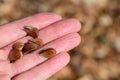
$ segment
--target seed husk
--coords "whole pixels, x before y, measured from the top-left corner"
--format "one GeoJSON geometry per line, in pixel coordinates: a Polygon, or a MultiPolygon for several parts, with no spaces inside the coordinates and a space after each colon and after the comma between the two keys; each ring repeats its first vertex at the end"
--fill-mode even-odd
{"type": "Polygon", "coordinates": [[[33,42],[35,42],[33,43],[40,45],[38,46],[43,46],[43,42],[42,39],[38,38],[36,38],[29,41],[33,42]]]}
{"type": "Polygon", "coordinates": [[[15,43],[12,47],[12,49],[9,54],[8,59],[11,61],[9,62],[14,62],[15,61],[23,56],[23,53],[21,51],[24,45],[24,43],[19,42],[15,43]]]}
{"type": "Polygon", "coordinates": [[[29,53],[38,49],[40,46],[32,42],[27,42],[26,44],[25,42],[24,48],[23,46],[22,52],[25,54],[29,53]]]}
{"type": "Polygon", "coordinates": [[[46,58],[50,58],[55,56],[56,54],[56,50],[53,48],[49,48],[45,50],[43,50],[40,52],[38,53],[41,55],[46,58]]]}
{"type": "Polygon", "coordinates": [[[25,43],[23,48],[22,51],[24,54],[30,53],[38,49],[43,45],[43,41],[41,39],[37,38],[29,40],[27,43],[25,43]]]}
{"type": "Polygon", "coordinates": [[[39,33],[39,30],[37,28],[30,26],[26,26],[25,25],[24,30],[27,34],[29,36],[34,37],[32,38],[37,38],[39,33]]]}
{"type": "Polygon", "coordinates": [[[20,50],[22,50],[22,49],[24,45],[24,43],[20,42],[16,42],[18,43],[13,44],[12,48],[20,50]]]}
{"type": "Polygon", "coordinates": [[[8,59],[11,61],[9,62],[13,62],[17,60],[23,56],[23,55],[21,51],[21,50],[16,49],[12,49],[9,54],[8,59]]]}

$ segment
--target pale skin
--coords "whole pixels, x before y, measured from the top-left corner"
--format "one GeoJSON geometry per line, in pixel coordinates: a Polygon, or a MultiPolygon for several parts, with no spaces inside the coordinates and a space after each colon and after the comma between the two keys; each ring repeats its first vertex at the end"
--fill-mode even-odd
{"type": "Polygon", "coordinates": [[[64,20],[58,15],[51,13],[41,13],[16,21],[15,21],[11,23],[3,25],[0,26],[0,80],[45,80],[54,74],[66,65],[67,65],[70,59],[69,55],[67,52],[78,45],[79,45],[80,41],[80,37],[77,32],[80,30],[80,24],[78,20],[74,19],[68,19],[64,20]],[[32,53],[26,55],[21,58],[15,62],[14,63],[10,63],[8,59],[8,56],[9,52],[11,49],[12,44],[19,41],[21,42],[25,42],[31,38],[32,37],[28,37],[24,36],[27,34],[23,31],[23,27],[26,25],[30,25],[38,28],[39,30],[39,38],[41,38],[46,45],[44,46],[40,49],[32,53]],[[43,49],[50,48],[48,47],[56,49],[57,53],[57,55],[52,58],[48,59],[44,58],[44,57],[39,55],[38,52],[39,51],[43,49]]]}

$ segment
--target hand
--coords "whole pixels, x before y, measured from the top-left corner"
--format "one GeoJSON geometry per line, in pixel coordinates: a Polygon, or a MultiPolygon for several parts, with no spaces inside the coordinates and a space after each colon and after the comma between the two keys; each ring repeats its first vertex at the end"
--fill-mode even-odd
{"type": "Polygon", "coordinates": [[[68,63],[70,59],[68,53],[66,52],[75,47],[79,44],[80,40],[80,36],[76,32],[80,30],[80,25],[78,21],[74,19],[62,20],[61,17],[55,14],[49,13],[43,13],[39,14],[25,18],[21,20],[16,21],[8,24],[2,25],[0,28],[0,80],[44,80],[46,79],[55,73],[63,67],[68,63]],[[24,42],[30,39],[30,37],[25,37],[26,34],[24,30],[23,32],[23,27],[25,26],[28,25],[36,27],[40,30],[39,33],[39,38],[41,38],[46,45],[43,47],[42,48],[42,49],[47,48],[52,48],[56,49],[57,53],[58,54],[54,57],[49,59],[47,59],[34,52],[26,55],[21,58],[13,63],[10,63],[8,60],[8,55],[12,45],[15,41],[17,42],[19,41],[24,42]]]}

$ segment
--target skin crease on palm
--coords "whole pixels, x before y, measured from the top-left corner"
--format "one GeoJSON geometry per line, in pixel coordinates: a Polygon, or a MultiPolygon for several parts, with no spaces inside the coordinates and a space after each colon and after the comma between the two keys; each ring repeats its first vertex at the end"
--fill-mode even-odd
{"type": "Polygon", "coordinates": [[[52,13],[40,13],[35,15],[34,15],[20,20],[3,25],[0,26],[0,38],[1,36],[0,43],[0,80],[45,80],[58,71],[66,65],[67,65],[70,59],[69,54],[66,52],[77,46],[80,42],[80,37],[77,33],[80,29],[80,22],[75,19],[69,19],[63,20],[59,15],[52,13]],[[11,50],[11,46],[16,42],[25,42],[30,39],[32,38],[28,36],[26,38],[25,34],[26,35],[25,31],[23,31],[23,27],[27,25],[33,26],[39,29],[39,39],[40,37],[43,41],[45,45],[40,49],[30,54],[28,54],[24,56],[18,60],[13,63],[10,63],[7,58],[8,58],[9,51],[11,50]],[[55,57],[48,59],[47,59],[43,57],[38,54],[38,51],[49,48],[53,48],[57,51],[57,55],[55,57]]]}

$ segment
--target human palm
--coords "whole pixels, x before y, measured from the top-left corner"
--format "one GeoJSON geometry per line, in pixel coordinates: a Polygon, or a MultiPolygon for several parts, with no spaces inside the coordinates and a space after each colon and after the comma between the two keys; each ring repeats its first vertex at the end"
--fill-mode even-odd
{"type": "Polygon", "coordinates": [[[0,69],[0,80],[44,80],[46,79],[55,73],[63,67],[68,63],[70,59],[68,53],[66,52],[75,47],[79,44],[80,40],[80,36],[76,32],[80,30],[80,25],[78,21],[74,19],[72,19],[62,20],[61,17],[55,14],[51,13],[42,13],[22,19],[8,24],[2,25],[0,28],[0,69]],[[33,52],[22,57],[16,61],[12,63],[11,64],[8,60],[8,55],[11,49],[13,44],[16,42],[23,42],[23,43],[32,38],[28,36],[25,36],[26,34],[24,30],[23,29],[24,26],[28,26],[27,25],[33,26],[39,29],[39,39],[40,37],[43,41],[45,45],[40,49],[39,50],[50,48],[54,48],[57,52],[57,54],[55,57],[48,59],[41,56],[36,52],[33,52]]]}

